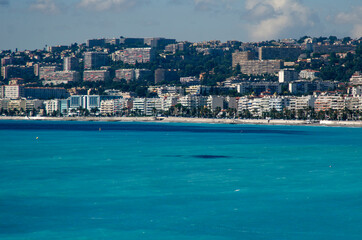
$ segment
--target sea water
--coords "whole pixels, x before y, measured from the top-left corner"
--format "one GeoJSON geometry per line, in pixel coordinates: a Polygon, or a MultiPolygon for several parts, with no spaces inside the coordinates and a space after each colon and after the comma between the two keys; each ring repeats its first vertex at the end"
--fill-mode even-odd
{"type": "Polygon", "coordinates": [[[151,123],[52,122],[27,121],[0,121],[0,240],[88,239],[97,240],[119,239],[192,240],[260,239],[271,240],[316,239],[337,240],[362,239],[362,128],[352,128],[191,124],[151,123]]]}

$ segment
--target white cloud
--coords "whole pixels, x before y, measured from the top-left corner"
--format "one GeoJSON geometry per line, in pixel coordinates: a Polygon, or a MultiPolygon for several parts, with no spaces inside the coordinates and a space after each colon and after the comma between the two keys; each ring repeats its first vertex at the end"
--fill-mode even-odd
{"type": "Polygon", "coordinates": [[[89,10],[102,11],[114,9],[117,10],[125,10],[144,4],[148,2],[148,0],[81,0],[79,4],[79,7],[89,9],[89,10]]]}
{"type": "Polygon", "coordinates": [[[335,18],[335,22],[338,24],[346,24],[351,25],[353,26],[351,32],[351,37],[358,38],[362,37],[362,6],[357,6],[351,11],[347,13],[348,12],[342,12],[338,14],[335,18]]]}
{"type": "Polygon", "coordinates": [[[246,0],[245,4],[246,12],[244,19],[247,20],[247,27],[252,40],[262,40],[279,38],[285,35],[290,35],[296,34],[301,35],[310,28],[314,26],[317,18],[310,9],[303,5],[297,0],[246,0]]]}
{"type": "Polygon", "coordinates": [[[61,12],[59,7],[55,2],[54,0],[37,0],[31,4],[30,7],[31,10],[39,11],[48,14],[52,14],[61,12]]]}

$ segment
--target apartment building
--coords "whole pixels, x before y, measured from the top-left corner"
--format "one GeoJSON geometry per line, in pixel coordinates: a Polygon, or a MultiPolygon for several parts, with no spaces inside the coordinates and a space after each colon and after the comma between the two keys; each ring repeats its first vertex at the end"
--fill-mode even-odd
{"type": "Polygon", "coordinates": [[[241,69],[241,72],[248,75],[257,75],[270,74],[274,74],[278,72],[282,69],[284,65],[283,61],[279,60],[251,60],[247,61],[241,61],[235,64],[239,64],[241,69]]]}
{"type": "Polygon", "coordinates": [[[293,47],[285,46],[287,47],[271,46],[263,46],[258,49],[259,56],[259,60],[269,60],[273,59],[290,60],[297,60],[301,53],[302,52],[300,47],[293,47]]]}
{"type": "Polygon", "coordinates": [[[102,82],[110,80],[110,74],[108,70],[86,70],[88,71],[84,71],[83,76],[83,81],[88,82],[102,82]]]}
{"type": "Polygon", "coordinates": [[[330,109],[335,110],[343,110],[345,107],[344,99],[342,96],[330,95],[332,96],[325,95],[321,95],[319,96],[318,96],[315,102],[315,106],[314,107],[316,112],[321,111],[326,111],[330,109]]]}
{"type": "Polygon", "coordinates": [[[103,52],[86,52],[84,55],[84,69],[87,70],[95,70],[107,65],[107,62],[108,54],[103,52]]]}
{"type": "Polygon", "coordinates": [[[0,86],[0,98],[14,99],[18,99],[24,97],[25,97],[25,91],[23,86],[17,85],[2,85],[4,86],[0,86]]]}

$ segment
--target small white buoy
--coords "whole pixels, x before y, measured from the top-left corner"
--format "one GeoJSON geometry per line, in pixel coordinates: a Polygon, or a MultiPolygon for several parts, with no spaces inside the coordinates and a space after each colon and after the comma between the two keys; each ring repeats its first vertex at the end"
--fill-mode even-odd
{"type": "Polygon", "coordinates": [[[37,141],[39,138],[40,137],[36,137],[37,141]]]}

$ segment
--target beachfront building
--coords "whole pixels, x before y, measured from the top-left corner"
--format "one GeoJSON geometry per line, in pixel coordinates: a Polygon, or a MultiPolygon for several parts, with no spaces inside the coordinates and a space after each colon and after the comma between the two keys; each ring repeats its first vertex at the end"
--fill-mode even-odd
{"type": "Polygon", "coordinates": [[[220,96],[218,96],[210,95],[207,100],[207,106],[210,110],[214,111],[219,108],[220,110],[224,108],[224,97],[220,96]]]}
{"type": "Polygon", "coordinates": [[[282,112],[285,108],[289,106],[290,99],[288,97],[274,96],[271,97],[269,96],[265,97],[258,97],[254,98],[244,97],[239,98],[238,105],[238,112],[239,114],[245,111],[249,111],[253,116],[261,117],[263,114],[269,112],[273,110],[280,112],[282,112]]]}
{"type": "Polygon", "coordinates": [[[228,109],[226,108],[233,109],[237,109],[238,107],[238,102],[236,97],[234,97],[226,96],[224,100],[224,109],[228,109]]]}
{"type": "Polygon", "coordinates": [[[26,99],[11,99],[8,103],[7,107],[8,109],[6,110],[11,111],[20,111],[25,112],[26,110],[26,99]]]}
{"type": "Polygon", "coordinates": [[[344,102],[345,100],[345,106],[348,110],[355,111],[361,111],[362,109],[362,96],[357,96],[359,97],[345,97],[344,102]]]}
{"type": "Polygon", "coordinates": [[[73,110],[86,109],[90,111],[94,108],[100,109],[100,105],[101,97],[98,95],[74,95],[70,97],[69,111],[73,110]]]}
{"type": "Polygon", "coordinates": [[[60,113],[60,100],[56,99],[54,100],[50,100],[44,101],[45,109],[47,115],[51,115],[52,113],[57,112],[59,111],[60,113]]]}
{"type": "Polygon", "coordinates": [[[133,102],[133,108],[132,110],[136,113],[141,114],[139,115],[151,116],[155,115],[159,112],[164,111],[163,105],[164,107],[164,102],[162,98],[135,98],[133,102]]]}
{"type": "Polygon", "coordinates": [[[273,110],[273,109],[279,112],[282,112],[284,108],[286,108],[290,103],[290,99],[287,97],[274,96],[269,98],[269,110],[273,110]]]}
{"type": "Polygon", "coordinates": [[[101,100],[100,111],[101,114],[104,115],[114,115],[119,114],[131,108],[132,108],[132,101],[129,99],[124,99],[118,98],[120,99],[109,99],[101,100]]]}
{"type": "Polygon", "coordinates": [[[289,104],[287,108],[290,110],[294,111],[303,110],[310,108],[314,108],[314,104],[316,100],[316,97],[312,95],[307,95],[309,96],[294,97],[290,97],[290,99],[289,104]]]}
{"type": "Polygon", "coordinates": [[[37,111],[41,109],[42,107],[43,109],[44,102],[43,100],[35,99],[27,99],[26,102],[26,110],[29,111],[37,110],[37,111]]]}
{"type": "Polygon", "coordinates": [[[191,95],[185,95],[187,96],[180,97],[178,101],[182,106],[187,108],[190,109],[201,107],[207,107],[208,97],[209,96],[191,95]]]}
{"type": "Polygon", "coordinates": [[[342,96],[334,95],[322,95],[318,96],[315,102],[315,111],[317,112],[322,111],[326,111],[330,109],[335,110],[343,110],[345,107],[344,99],[342,96]]]}

